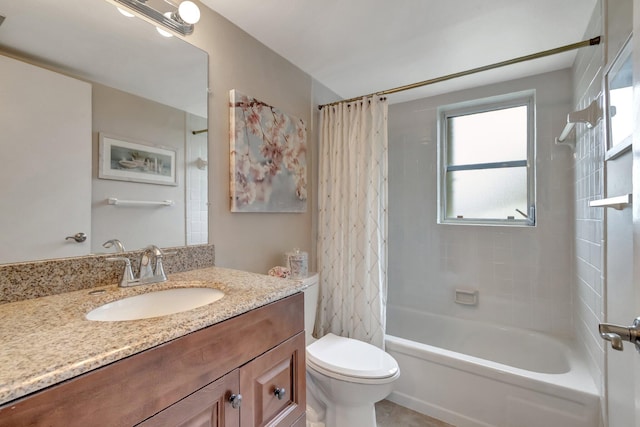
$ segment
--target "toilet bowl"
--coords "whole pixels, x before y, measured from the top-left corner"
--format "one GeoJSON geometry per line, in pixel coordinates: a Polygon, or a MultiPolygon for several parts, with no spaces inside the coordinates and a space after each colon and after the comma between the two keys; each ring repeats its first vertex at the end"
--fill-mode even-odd
{"type": "Polygon", "coordinates": [[[318,288],[318,278],[317,274],[307,279],[310,286],[305,291],[305,313],[307,385],[308,426],[340,427],[376,427],[374,404],[391,393],[394,381],[400,376],[399,366],[392,356],[375,346],[355,339],[338,336],[330,333],[317,340],[311,336],[317,306],[318,288]]]}

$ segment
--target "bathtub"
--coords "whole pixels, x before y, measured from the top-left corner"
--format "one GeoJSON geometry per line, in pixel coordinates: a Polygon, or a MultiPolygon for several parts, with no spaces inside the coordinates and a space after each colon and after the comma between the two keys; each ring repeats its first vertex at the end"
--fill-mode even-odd
{"type": "Polygon", "coordinates": [[[571,345],[549,336],[529,331],[419,312],[414,310],[389,306],[387,312],[386,350],[398,361],[402,373],[388,399],[401,405],[460,427],[599,427],[600,401],[598,392],[585,364],[571,345]]]}

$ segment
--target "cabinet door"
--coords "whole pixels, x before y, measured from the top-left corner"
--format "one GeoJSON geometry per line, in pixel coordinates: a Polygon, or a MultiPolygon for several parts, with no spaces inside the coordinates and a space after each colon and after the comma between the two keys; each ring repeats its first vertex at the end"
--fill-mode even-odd
{"type": "Polygon", "coordinates": [[[241,427],[276,426],[292,426],[300,417],[304,417],[306,407],[305,342],[303,331],[240,368],[240,379],[243,402],[241,409],[241,427]]]}
{"type": "Polygon", "coordinates": [[[172,405],[138,425],[144,427],[167,427],[171,426],[190,427],[238,427],[240,423],[240,410],[233,408],[230,402],[231,395],[239,391],[239,370],[237,369],[172,405]]]}

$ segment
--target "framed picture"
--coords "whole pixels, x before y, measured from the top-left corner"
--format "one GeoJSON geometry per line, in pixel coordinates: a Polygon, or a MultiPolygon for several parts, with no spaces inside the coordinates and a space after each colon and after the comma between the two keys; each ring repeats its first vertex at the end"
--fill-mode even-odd
{"type": "Polygon", "coordinates": [[[230,195],[232,212],[305,212],[307,205],[306,127],[304,121],[284,113],[276,108],[256,99],[232,90],[230,94],[230,195]]]}
{"type": "Polygon", "coordinates": [[[605,156],[606,160],[615,158],[620,154],[631,148],[633,127],[633,73],[632,50],[632,40],[630,36],[613,61],[605,76],[605,117],[607,129],[607,152],[605,156]]]}
{"type": "Polygon", "coordinates": [[[177,185],[176,174],[176,150],[171,148],[156,146],[144,143],[127,141],[104,133],[99,133],[99,165],[98,178],[106,179],[175,186],[177,185]]]}

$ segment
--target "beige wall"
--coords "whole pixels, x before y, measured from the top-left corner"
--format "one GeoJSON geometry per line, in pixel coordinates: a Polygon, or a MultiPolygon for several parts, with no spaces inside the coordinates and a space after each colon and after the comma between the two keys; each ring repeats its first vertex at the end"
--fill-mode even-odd
{"type": "Polygon", "coordinates": [[[228,100],[230,90],[235,89],[261,100],[307,122],[308,144],[309,201],[315,198],[315,183],[311,175],[312,166],[317,160],[312,154],[316,139],[311,120],[312,90],[312,81],[311,77],[205,6],[199,3],[203,15],[192,35],[184,38],[190,43],[206,51],[209,55],[209,87],[212,92],[209,102],[209,199],[210,203],[209,224],[210,242],[216,245],[216,265],[264,273],[272,266],[282,264],[283,253],[296,247],[309,252],[312,248],[312,211],[310,202],[306,213],[297,214],[259,213],[231,213],[229,207],[229,124],[228,100]]]}

